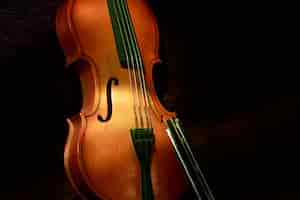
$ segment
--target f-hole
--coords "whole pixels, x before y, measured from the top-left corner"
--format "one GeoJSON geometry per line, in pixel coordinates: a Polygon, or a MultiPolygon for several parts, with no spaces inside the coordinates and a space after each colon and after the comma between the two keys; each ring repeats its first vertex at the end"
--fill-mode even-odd
{"type": "Polygon", "coordinates": [[[110,78],[107,83],[106,91],[107,101],[107,109],[108,107],[107,113],[105,118],[104,118],[100,115],[98,115],[98,120],[102,122],[105,122],[110,120],[112,115],[112,107],[111,90],[113,82],[115,86],[119,84],[119,80],[115,78],[110,78]]]}

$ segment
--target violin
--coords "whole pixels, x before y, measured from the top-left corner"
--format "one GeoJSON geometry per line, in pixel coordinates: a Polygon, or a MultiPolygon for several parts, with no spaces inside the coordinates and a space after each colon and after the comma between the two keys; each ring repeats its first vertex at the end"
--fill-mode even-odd
{"type": "Polygon", "coordinates": [[[161,62],[159,55],[159,31],[155,16],[145,0],[65,0],[58,8],[56,16],[56,30],[59,42],[65,56],[65,66],[69,69],[75,69],[79,76],[82,96],[82,105],[79,112],[75,115],[66,119],[68,126],[68,134],[64,151],[64,166],[68,179],[78,194],[83,199],[94,200],[98,199],[107,200],[179,200],[187,190],[191,181],[187,173],[187,168],[176,147],[176,135],[179,131],[172,124],[176,118],[176,113],[168,111],[159,100],[154,84],[153,71],[154,66],[161,62]],[[173,130],[173,138],[169,133],[173,130]]]}

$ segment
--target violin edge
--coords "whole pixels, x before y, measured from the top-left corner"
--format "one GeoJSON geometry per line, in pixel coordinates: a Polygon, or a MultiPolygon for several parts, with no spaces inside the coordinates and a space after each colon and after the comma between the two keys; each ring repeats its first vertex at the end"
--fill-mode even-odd
{"type": "Polygon", "coordinates": [[[56,32],[59,44],[63,50],[63,51],[65,58],[65,67],[69,67],[70,64],[74,62],[82,55],[79,44],[76,40],[75,34],[73,26],[71,12],[72,14],[73,6],[75,0],[64,0],[58,7],[56,10],[55,25],[56,32]]]}
{"type": "Polygon", "coordinates": [[[82,139],[84,135],[85,131],[85,124],[86,118],[80,113],[72,117],[66,119],[69,129],[64,151],[64,162],[65,172],[70,183],[80,197],[85,200],[107,200],[110,198],[106,198],[101,195],[95,193],[92,189],[91,184],[89,184],[89,180],[85,174],[84,169],[82,162],[79,158],[82,158],[81,153],[81,147],[82,139]]]}

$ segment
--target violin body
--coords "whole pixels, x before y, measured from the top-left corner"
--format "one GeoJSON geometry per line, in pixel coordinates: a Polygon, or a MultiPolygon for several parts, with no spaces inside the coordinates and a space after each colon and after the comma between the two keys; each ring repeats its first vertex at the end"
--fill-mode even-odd
{"type": "MultiPolygon", "coordinates": [[[[154,65],[160,62],[159,53],[159,32],[156,20],[150,8],[144,0],[114,1],[123,2],[122,9],[127,8],[127,13],[131,18],[136,41],[144,67],[137,73],[130,62],[124,63],[119,56],[116,36],[112,27],[113,21],[110,7],[114,6],[115,10],[122,5],[108,5],[110,0],[67,0],[58,8],[56,20],[56,29],[59,41],[66,57],[66,67],[75,69],[80,78],[82,98],[82,106],[80,112],[74,116],[67,119],[69,128],[64,155],[64,164],[68,178],[75,189],[83,199],[102,199],[142,200],[141,169],[130,133],[131,129],[144,127],[148,119],[151,119],[151,130],[153,129],[154,140],[150,167],[153,195],[154,200],[176,200],[181,198],[187,188],[187,181],[186,177],[166,132],[167,126],[166,120],[177,115],[173,112],[169,112],[161,103],[156,93],[152,73],[154,65]],[[140,90],[133,96],[132,79],[138,80],[138,78],[129,76],[142,73],[146,93],[150,104],[143,103],[136,107],[136,96],[142,96],[140,90]],[[139,109],[143,111],[137,116],[135,112],[139,109]],[[142,110],[147,107],[146,113],[142,110]]],[[[126,57],[131,57],[129,52],[126,57]]]]}

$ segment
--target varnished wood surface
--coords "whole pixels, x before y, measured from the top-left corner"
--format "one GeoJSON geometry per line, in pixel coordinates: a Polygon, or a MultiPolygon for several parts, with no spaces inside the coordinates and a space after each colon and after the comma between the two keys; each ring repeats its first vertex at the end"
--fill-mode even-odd
{"type": "MultiPolygon", "coordinates": [[[[68,1],[61,5],[56,20],[58,38],[66,56],[67,65],[79,60],[85,60],[85,64],[70,65],[66,68],[76,67],[82,86],[82,106],[76,117],[69,119],[70,130],[65,151],[65,164],[68,176],[73,185],[81,196],[90,199],[93,194],[102,199],[116,199],[129,200],[140,199],[142,195],[140,184],[141,179],[138,160],[133,146],[129,130],[132,128],[149,127],[138,123],[140,119],[139,113],[135,122],[132,92],[127,70],[123,69],[118,58],[107,2],[103,0],[90,0],[88,1],[68,1]],[[97,116],[105,114],[107,109],[106,95],[107,81],[113,77],[118,80],[119,84],[112,87],[112,117],[109,121],[102,123],[98,121],[97,116]]],[[[187,179],[184,174],[184,170],[176,157],[176,153],[165,131],[167,129],[166,120],[171,117],[175,117],[175,113],[168,112],[160,103],[154,89],[152,78],[152,69],[154,64],[159,61],[159,34],[156,21],[151,10],[146,2],[129,0],[128,5],[134,27],[144,66],[145,80],[151,108],[149,112],[155,140],[153,147],[150,171],[152,183],[153,198],[159,200],[181,199],[187,190],[187,179]]],[[[140,102],[134,105],[144,107],[144,103],[140,102]]],[[[142,119],[145,123],[146,116],[142,113],[142,119]]]]}
{"type": "MultiPolygon", "coordinates": [[[[174,3],[173,10],[158,1],[152,1],[161,20],[162,32],[165,42],[170,72],[174,78],[170,79],[170,89],[175,96],[174,104],[185,122],[195,150],[212,189],[216,191],[216,199],[285,199],[290,200],[299,199],[299,188],[297,184],[299,177],[299,165],[297,161],[299,141],[299,97],[298,82],[292,61],[295,54],[288,44],[293,44],[291,19],[287,14],[282,22],[281,8],[274,12],[257,4],[241,6],[244,9],[237,9],[232,5],[207,4],[203,3],[198,6],[192,2],[188,4],[174,3]]],[[[62,152],[66,136],[65,116],[78,108],[78,102],[70,100],[78,96],[78,91],[71,84],[73,79],[66,75],[63,64],[63,58],[55,33],[54,21],[55,10],[60,1],[42,1],[32,0],[24,1],[10,0],[0,5],[1,90],[2,114],[4,120],[1,135],[1,171],[2,175],[1,199],[59,199],[63,199],[64,192],[69,196],[69,189],[64,189],[63,158],[62,152]]]]}

